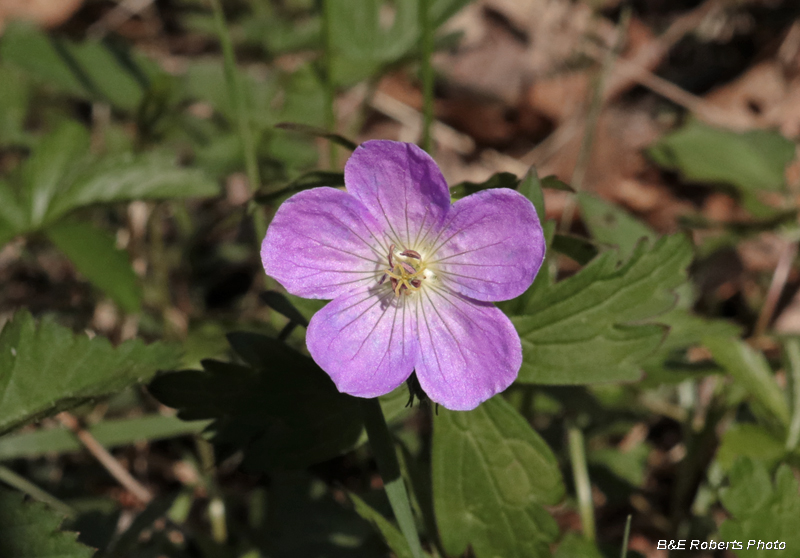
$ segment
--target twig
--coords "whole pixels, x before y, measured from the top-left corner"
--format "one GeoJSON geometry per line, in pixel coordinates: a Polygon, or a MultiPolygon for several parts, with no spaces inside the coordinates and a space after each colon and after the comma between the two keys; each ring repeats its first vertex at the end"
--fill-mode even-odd
{"type": "MultiPolygon", "coordinates": [[[[404,126],[411,129],[417,137],[422,126],[422,114],[413,107],[402,102],[388,94],[378,90],[371,99],[370,106],[374,109],[395,120],[404,126]]],[[[433,137],[436,142],[460,154],[469,154],[476,148],[472,138],[439,121],[434,121],[431,132],[433,137]]]]}
{"type": "Polygon", "coordinates": [[[124,0],[97,21],[87,28],[87,37],[95,39],[101,39],[110,32],[114,31],[134,16],[140,13],[154,2],[154,0],[124,0]]]}
{"type": "Polygon", "coordinates": [[[774,274],[763,305],[759,314],[753,333],[754,338],[760,337],[765,331],[771,321],[778,301],[787,281],[792,265],[798,253],[798,243],[787,241],[779,257],[774,274]]]}
{"type": "Polygon", "coordinates": [[[433,42],[434,30],[430,15],[430,0],[418,0],[419,20],[421,32],[421,65],[420,70],[422,81],[423,103],[423,112],[421,147],[432,155],[431,129],[434,118],[434,76],[431,61],[434,47],[433,42]]]}
{"type": "Polygon", "coordinates": [[[70,429],[86,448],[117,481],[140,501],[145,504],[149,503],[153,497],[149,490],[140,483],[105,449],[89,431],[82,427],[77,419],[71,413],[63,412],[56,416],[61,424],[70,429]]]}

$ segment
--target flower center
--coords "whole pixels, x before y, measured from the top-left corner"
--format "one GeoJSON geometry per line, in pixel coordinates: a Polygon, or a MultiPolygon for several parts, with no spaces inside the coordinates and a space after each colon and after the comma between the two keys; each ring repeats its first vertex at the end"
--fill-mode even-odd
{"type": "Polygon", "coordinates": [[[420,254],[413,250],[408,249],[398,252],[395,251],[395,246],[393,243],[389,249],[388,260],[389,268],[384,270],[384,274],[380,279],[379,284],[383,283],[387,277],[390,279],[393,291],[398,296],[402,294],[409,295],[413,292],[419,291],[426,276],[426,266],[420,254]]]}

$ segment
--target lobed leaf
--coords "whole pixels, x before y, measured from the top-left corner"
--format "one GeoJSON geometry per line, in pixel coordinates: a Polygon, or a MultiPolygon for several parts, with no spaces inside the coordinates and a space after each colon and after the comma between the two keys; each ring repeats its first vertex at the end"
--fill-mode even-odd
{"type": "Polygon", "coordinates": [[[21,425],[117,392],[135,383],[150,380],[157,368],[174,366],[178,361],[178,355],[172,346],[156,343],[147,346],[137,340],[128,341],[114,348],[107,339],[100,337],[90,339],[84,334],[76,334],[48,319],[44,319],[37,324],[27,311],[19,311],[0,331],[0,435],[21,425]]]}
{"type": "Polygon", "coordinates": [[[757,541],[770,542],[779,541],[785,543],[786,550],[800,548],[800,530],[798,530],[798,518],[800,518],[800,489],[790,467],[784,464],[779,467],[775,475],[774,485],[764,463],[741,457],[734,465],[730,475],[730,486],[721,492],[721,501],[732,516],[721,524],[719,530],[720,540],[729,541],[738,540],[744,542],[744,549],[733,552],[738,556],[764,558],[775,555],[777,550],[772,549],[758,548],[757,541]],[[756,542],[748,550],[747,546],[750,541],[756,542]]]}
{"type": "Polygon", "coordinates": [[[252,470],[267,470],[278,466],[301,467],[333,457],[355,446],[362,431],[361,412],[356,398],[338,392],[332,381],[310,358],[295,351],[279,341],[262,335],[241,332],[228,335],[229,341],[238,355],[244,360],[245,365],[209,360],[202,361],[203,371],[188,370],[166,373],[156,378],[149,386],[151,393],[164,404],[179,409],[179,417],[187,420],[216,419],[210,429],[213,433],[213,441],[223,456],[245,448],[243,467],[252,470]]]}
{"type": "Polygon", "coordinates": [[[454,412],[442,410],[434,422],[432,466],[434,507],[444,549],[449,555],[462,555],[470,545],[476,557],[532,558],[549,556],[549,545],[558,536],[558,526],[542,506],[556,504],[564,496],[564,488],[557,462],[549,447],[520,415],[500,397],[494,397],[471,412],[454,412]]]}
{"type": "Polygon", "coordinates": [[[640,375],[639,364],[660,345],[665,335],[665,328],[652,322],[656,316],[674,305],[676,296],[670,291],[685,281],[685,271],[692,257],[691,245],[685,237],[678,235],[661,238],[648,251],[646,242],[640,243],[629,260],[618,267],[616,252],[607,252],[599,255],[577,274],[556,284],[538,285],[517,316],[511,316],[521,338],[523,347],[523,361],[518,380],[523,383],[570,384],[637,380],[640,375]]]}
{"type": "Polygon", "coordinates": [[[22,494],[0,489],[0,556],[11,558],[90,558],[95,554],[94,550],[78,542],[75,533],[62,532],[58,529],[64,518],[43,505],[35,502],[24,502],[22,494]]]}

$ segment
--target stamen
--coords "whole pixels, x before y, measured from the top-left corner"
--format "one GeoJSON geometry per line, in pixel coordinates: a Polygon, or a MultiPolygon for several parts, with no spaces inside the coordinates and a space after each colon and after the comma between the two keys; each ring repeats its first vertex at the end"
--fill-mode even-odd
{"type": "Polygon", "coordinates": [[[423,279],[425,279],[426,266],[421,262],[422,258],[420,253],[414,250],[406,249],[396,255],[402,258],[408,258],[419,261],[420,263],[397,260],[394,253],[395,245],[391,244],[387,257],[389,264],[389,268],[384,270],[384,274],[379,281],[379,284],[383,284],[386,278],[390,278],[392,289],[397,297],[401,294],[409,295],[421,289],[423,279]]]}

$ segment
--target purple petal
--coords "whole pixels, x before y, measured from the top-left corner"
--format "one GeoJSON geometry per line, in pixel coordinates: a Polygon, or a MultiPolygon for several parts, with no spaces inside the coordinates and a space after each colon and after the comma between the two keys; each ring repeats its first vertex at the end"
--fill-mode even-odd
{"type": "Polygon", "coordinates": [[[450,199],[448,187],[437,165],[429,155],[413,144],[381,140],[367,141],[357,148],[345,165],[345,181],[348,192],[360,200],[381,224],[393,243],[399,247],[412,248],[420,244],[427,234],[435,236],[450,206],[450,199]]]}
{"type": "Polygon", "coordinates": [[[432,400],[451,410],[471,410],[487,399],[507,388],[516,378],[522,362],[522,351],[520,339],[509,319],[492,304],[471,300],[443,289],[426,288],[415,297],[415,309],[420,346],[415,369],[421,386],[432,400]]]}
{"type": "Polygon", "coordinates": [[[453,205],[444,227],[431,248],[434,254],[428,265],[441,279],[444,286],[477,300],[490,301],[507,300],[520,295],[531,285],[543,261],[545,250],[545,242],[543,232],[533,204],[519,193],[508,189],[493,189],[479,192],[460,200],[453,205]]]}
{"type": "Polygon", "coordinates": [[[364,285],[377,283],[385,267],[388,250],[381,227],[357,199],[343,191],[332,188],[316,188],[295,194],[281,205],[269,227],[261,249],[262,262],[267,274],[276,279],[292,294],[309,298],[331,299],[364,285]]]}
{"type": "Polygon", "coordinates": [[[386,283],[381,287],[361,287],[350,294],[335,299],[312,317],[307,333],[307,346],[312,357],[323,370],[329,374],[339,391],[361,397],[376,397],[390,392],[404,382],[411,374],[418,349],[410,297],[394,295],[386,283]]]}

